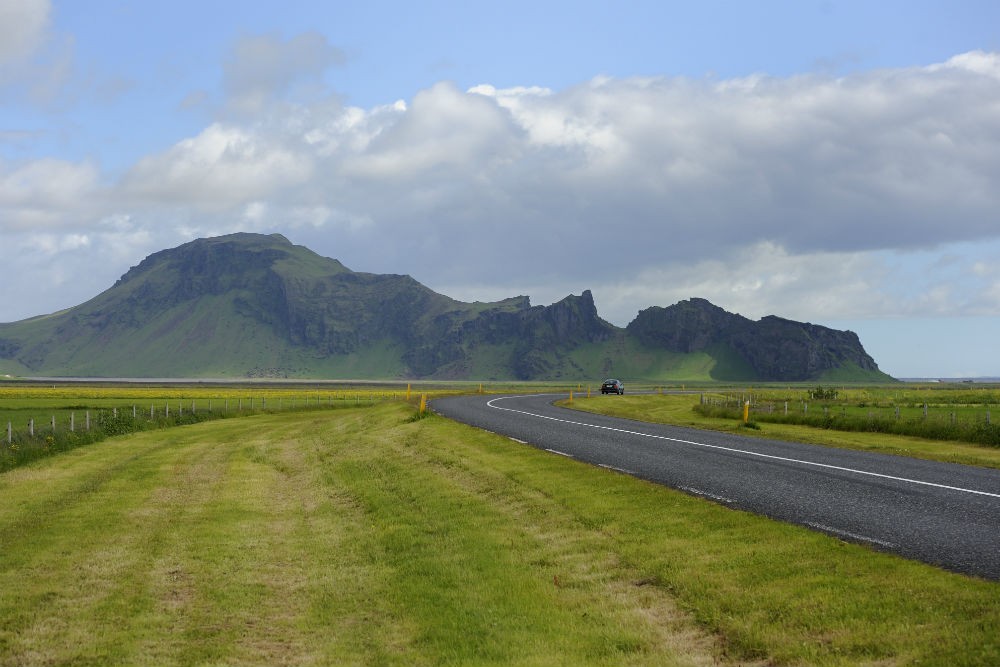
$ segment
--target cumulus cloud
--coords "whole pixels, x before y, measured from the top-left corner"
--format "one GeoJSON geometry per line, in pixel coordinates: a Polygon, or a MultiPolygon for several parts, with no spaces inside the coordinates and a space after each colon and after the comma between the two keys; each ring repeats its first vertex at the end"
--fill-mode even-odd
{"type": "Polygon", "coordinates": [[[474,176],[469,170],[490,177],[495,163],[508,159],[518,134],[508,114],[496,105],[480,97],[460,92],[452,84],[442,83],[417,94],[409,108],[401,108],[395,123],[385,128],[366,145],[363,153],[353,156],[344,162],[344,173],[364,179],[430,183],[429,174],[457,172],[463,175],[463,180],[474,176]]]}
{"type": "Polygon", "coordinates": [[[164,154],[147,157],[140,161],[124,179],[121,191],[130,200],[138,201],[140,205],[155,202],[209,209],[225,209],[244,205],[247,200],[280,193],[287,188],[308,179],[311,172],[311,161],[308,155],[299,154],[262,134],[214,123],[196,137],[182,141],[164,154]]]}
{"type": "Polygon", "coordinates": [[[541,303],[591,287],[608,319],[626,323],[638,308],[700,295],[748,316],[775,314],[802,319],[914,314],[1000,314],[997,279],[985,255],[979,268],[935,265],[948,248],[1000,248],[1000,113],[1000,56],[975,51],[929,67],[882,70],[837,77],[817,74],[782,78],[759,76],[728,80],[657,77],[619,79],[600,77],[563,90],[525,87],[501,89],[485,84],[464,91],[444,81],[407,100],[367,109],[344,106],[330,97],[291,100],[293,87],[317,76],[343,56],[316,34],[286,40],[268,36],[242,40],[225,66],[231,106],[250,113],[281,97],[286,103],[254,116],[234,115],[139,161],[101,196],[94,195],[100,176],[91,165],[38,163],[0,169],[0,208],[7,228],[22,229],[36,216],[85,234],[90,221],[127,214],[131,230],[146,230],[149,252],[201,235],[241,230],[288,231],[292,239],[365,272],[404,272],[455,297],[486,299],[526,292],[541,303]],[[73,199],[90,203],[74,210],[73,199]]]}
{"type": "Polygon", "coordinates": [[[3,220],[0,230],[6,231],[43,228],[49,229],[64,228],[72,235],[73,228],[85,223],[99,196],[99,175],[97,167],[90,163],[75,163],[61,160],[43,159],[12,167],[5,168],[0,162],[0,208],[3,220]]]}

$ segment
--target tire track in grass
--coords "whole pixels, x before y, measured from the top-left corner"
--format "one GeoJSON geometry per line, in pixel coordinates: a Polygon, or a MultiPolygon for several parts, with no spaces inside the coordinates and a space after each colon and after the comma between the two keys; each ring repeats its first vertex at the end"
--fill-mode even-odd
{"type": "Polygon", "coordinates": [[[131,642],[121,632],[145,606],[144,594],[151,552],[164,528],[163,521],[140,510],[167,476],[163,470],[190,453],[175,443],[143,437],[115,438],[68,455],[53,466],[39,465],[28,479],[42,477],[52,467],[57,473],[77,469],[73,464],[83,462],[88,472],[82,476],[54,474],[52,486],[34,506],[36,513],[10,523],[22,536],[5,554],[10,557],[0,577],[16,621],[8,627],[16,651],[35,659],[62,662],[73,659],[114,661],[127,652],[131,642]],[[81,632],[93,618],[104,619],[108,630],[102,633],[81,632]]]}
{"type": "MultiPolygon", "coordinates": [[[[664,591],[621,562],[611,535],[580,523],[580,517],[549,494],[512,471],[521,457],[541,459],[524,465],[546,466],[552,462],[528,449],[516,448],[516,459],[502,451],[509,439],[471,429],[461,439],[464,446],[460,452],[437,446],[434,439],[419,439],[406,451],[409,458],[418,460],[419,467],[429,467],[441,482],[463,493],[469,502],[488,499],[483,511],[497,514],[504,525],[520,534],[515,543],[498,546],[498,559],[512,547],[519,552],[511,556],[510,568],[534,570],[536,579],[547,584],[539,593],[557,607],[586,615],[601,610],[591,623],[636,628],[631,638],[619,637],[620,647],[631,646],[641,654],[653,647],[658,656],[670,656],[674,665],[721,665],[719,639],[701,629],[664,591]],[[492,442],[479,444],[488,437],[492,442]]],[[[619,658],[625,665],[630,662],[627,654],[619,658]]],[[[613,644],[614,632],[605,636],[613,644]]]]}

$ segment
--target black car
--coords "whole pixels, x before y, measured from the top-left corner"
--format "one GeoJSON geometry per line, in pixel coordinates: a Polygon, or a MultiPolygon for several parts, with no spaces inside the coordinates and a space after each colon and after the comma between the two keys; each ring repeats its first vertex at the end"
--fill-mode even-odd
{"type": "Polygon", "coordinates": [[[615,393],[621,395],[624,393],[624,386],[622,382],[616,379],[607,379],[602,384],[600,390],[602,394],[615,393]]]}

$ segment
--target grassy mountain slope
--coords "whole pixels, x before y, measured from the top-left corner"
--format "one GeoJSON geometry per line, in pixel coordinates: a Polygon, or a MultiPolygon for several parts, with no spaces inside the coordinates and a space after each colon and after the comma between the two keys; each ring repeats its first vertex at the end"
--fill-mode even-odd
{"type": "Polygon", "coordinates": [[[798,380],[819,378],[886,379],[853,334],[771,317],[756,323],[695,298],[667,308],[647,308],[624,331],[600,319],[589,290],[548,306],[531,306],[526,296],[490,303],[464,303],[434,292],[408,276],[354,272],[336,260],[322,257],[277,235],[235,234],[195,241],[150,255],[109,289],[82,305],[49,315],[0,326],[0,372],[24,375],[153,377],[287,377],[592,380],[611,375],[644,380],[798,380]]]}

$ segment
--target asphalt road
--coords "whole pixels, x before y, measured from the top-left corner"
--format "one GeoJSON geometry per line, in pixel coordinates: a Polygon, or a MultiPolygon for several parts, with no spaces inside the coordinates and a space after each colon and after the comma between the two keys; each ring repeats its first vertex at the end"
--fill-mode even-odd
{"type": "Polygon", "coordinates": [[[1000,581],[1000,470],[936,462],[633,421],[560,408],[551,404],[564,395],[496,396],[473,395],[434,400],[431,407],[438,414],[521,441],[532,446],[648,480],[735,508],[802,525],[846,540],[971,575],[1000,581]]]}

